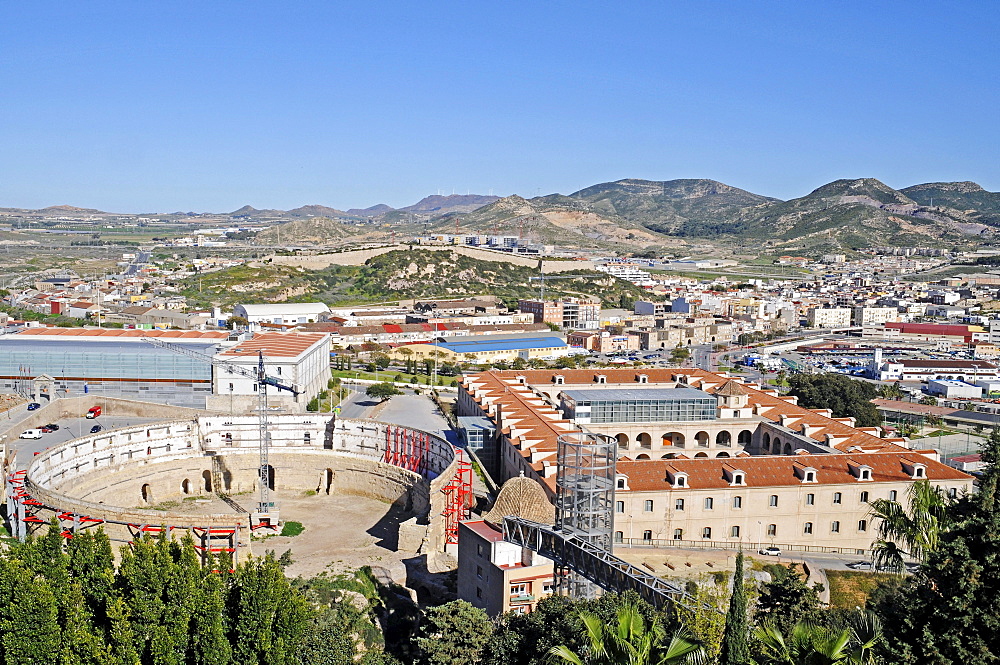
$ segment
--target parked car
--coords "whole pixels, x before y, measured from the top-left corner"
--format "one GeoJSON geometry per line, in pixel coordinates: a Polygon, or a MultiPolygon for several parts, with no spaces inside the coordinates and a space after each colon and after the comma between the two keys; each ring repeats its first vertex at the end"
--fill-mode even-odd
{"type": "Polygon", "coordinates": [[[34,402],[32,402],[27,405],[27,410],[29,411],[33,411],[38,409],[41,408],[41,404],[34,402]]]}
{"type": "Polygon", "coordinates": [[[101,406],[92,406],[88,411],[85,417],[88,419],[92,419],[96,418],[100,416],[102,412],[101,406]]]}
{"type": "Polygon", "coordinates": [[[20,434],[19,438],[24,439],[41,439],[43,434],[42,429],[30,429],[25,431],[20,434]]]}
{"type": "Polygon", "coordinates": [[[780,548],[773,546],[768,547],[758,550],[759,555],[772,556],[780,556],[781,552],[780,548]]]}
{"type": "Polygon", "coordinates": [[[60,428],[59,424],[52,423],[44,425],[42,429],[47,429],[50,431],[58,431],[60,428]]]}
{"type": "Polygon", "coordinates": [[[94,425],[90,430],[90,433],[96,433],[101,432],[103,428],[100,424],[96,424],[98,425],[94,425]]]}

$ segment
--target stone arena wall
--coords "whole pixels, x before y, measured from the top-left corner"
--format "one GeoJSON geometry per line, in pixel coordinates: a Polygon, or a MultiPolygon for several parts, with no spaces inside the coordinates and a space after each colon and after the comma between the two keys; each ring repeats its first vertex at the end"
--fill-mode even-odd
{"type": "MultiPolygon", "coordinates": [[[[204,416],[102,432],[68,442],[37,455],[27,469],[26,484],[32,497],[55,509],[135,524],[191,526],[249,525],[248,514],[235,511],[204,516],[152,508],[161,504],[223,492],[249,512],[256,508],[259,477],[259,425],[255,416],[204,416]]],[[[400,506],[426,526],[425,547],[436,550],[444,548],[444,487],[453,475],[457,464],[453,447],[439,436],[427,435],[428,450],[420,473],[381,461],[395,426],[374,421],[336,419],[322,414],[272,416],[268,430],[273,490],[361,495],[400,506]]]]}

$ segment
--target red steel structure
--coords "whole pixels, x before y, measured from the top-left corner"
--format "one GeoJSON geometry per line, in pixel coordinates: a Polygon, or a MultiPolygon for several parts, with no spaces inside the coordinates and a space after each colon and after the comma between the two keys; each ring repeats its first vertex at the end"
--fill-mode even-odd
{"type": "Polygon", "coordinates": [[[386,429],[386,449],[383,458],[384,462],[421,474],[426,473],[426,461],[430,444],[430,435],[427,433],[399,426],[389,425],[386,429]]]}
{"type": "Polygon", "coordinates": [[[462,520],[468,519],[472,496],[472,467],[461,449],[455,448],[457,467],[455,474],[442,490],[445,495],[446,503],[443,513],[445,520],[445,535],[447,544],[457,544],[459,524],[462,520]]]}

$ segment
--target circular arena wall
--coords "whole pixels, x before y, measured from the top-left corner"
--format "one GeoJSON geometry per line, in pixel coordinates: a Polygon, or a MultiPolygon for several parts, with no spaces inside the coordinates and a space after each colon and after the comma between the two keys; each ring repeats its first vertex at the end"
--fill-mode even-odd
{"type": "MultiPolygon", "coordinates": [[[[250,510],[255,509],[259,487],[259,422],[254,416],[204,416],[189,420],[177,420],[108,431],[75,439],[37,455],[27,468],[23,487],[41,509],[106,521],[109,532],[118,524],[123,532],[136,525],[166,525],[177,528],[237,526],[246,538],[250,515],[235,508],[231,512],[202,515],[151,508],[189,498],[216,494],[233,495],[250,510]]],[[[454,447],[440,436],[376,421],[343,419],[323,414],[269,416],[270,486],[278,492],[361,495],[400,506],[419,523],[424,548],[440,551],[445,544],[446,487],[458,466],[454,447]]]]}

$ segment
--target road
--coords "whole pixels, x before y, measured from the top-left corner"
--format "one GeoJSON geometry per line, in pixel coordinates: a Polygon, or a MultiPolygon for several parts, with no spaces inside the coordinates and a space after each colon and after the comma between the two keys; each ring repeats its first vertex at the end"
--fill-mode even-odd
{"type": "Polygon", "coordinates": [[[58,431],[43,434],[41,439],[23,439],[17,438],[23,430],[16,428],[11,431],[6,442],[12,451],[16,452],[16,465],[20,468],[24,468],[35,454],[75,438],[90,434],[90,430],[94,425],[99,424],[106,430],[112,430],[118,428],[144,424],[159,421],[159,419],[147,419],[126,416],[122,417],[103,416],[95,420],[87,419],[83,417],[64,418],[53,422],[61,427],[58,431]]]}

